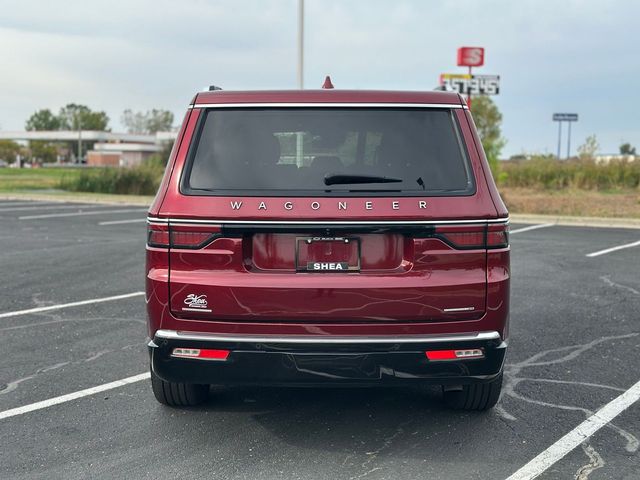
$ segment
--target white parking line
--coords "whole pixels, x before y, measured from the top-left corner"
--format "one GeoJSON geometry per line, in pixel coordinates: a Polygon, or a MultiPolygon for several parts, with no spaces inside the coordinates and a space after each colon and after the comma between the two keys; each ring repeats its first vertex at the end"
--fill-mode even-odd
{"type": "Polygon", "coordinates": [[[521,228],[514,230],[512,230],[508,233],[513,234],[514,234],[528,231],[543,228],[550,227],[554,225],[553,223],[548,223],[546,224],[541,224],[533,225],[521,228]]]}
{"type": "Polygon", "coordinates": [[[38,201],[18,202],[4,201],[0,201],[0,206],[4,208],[7,207],[31,206],[43,205],[48,205],[55,202],[48,201],[36,202],[38,201]]]}
{"type": "Polygon", "coordinates": [[[146,372],[141,374],[136,375],[112,382],[82,390],[34,403],[0,412],[0,420],[12,417],[67,402],[130,384],[149,379],[150,373],[146,372]]]}
{"type": "Polygon", "coordinates": [[[125,220],[107,221],[99,222],[98,225],[109,225],[122,224],[133,223],[146,222],[147,218],[142,218],[140,219],[131,219],[125,220]]]}
{"type": "Polygon", "coordinates": [[[65,209],[89,209],[103,207],[103,205],[74,205],[63,204],[59,205],[32,206],[27,206],[4,208],[0,208],[0,212],[22,211],[37,210],[42,210],[65,209]]]}
{"type": "Polygon", "coordinates": [[[52,305],[43,307],[39,307],[23,310],[11,312],[0,313],[0,318],[6,318],[28,314],[34,313],[38,313],[52,310],[85,305],[112,301],[145,295],[145,292],[139,291],[131,293],[113,296],[94,299],[91,299],[63,304],[52,305]]]}
{"type": "Polygon", "coordinates": [[[617,246],[595,252],[588,254],[586,254],[586,256],[591,258],[595,257],[616,251],[637,246],[640,246],[640,241],[639,241],[631,243],[617,246]]]}
{"type": "Polygon", "coordinates": [[[531,480],[537,477],[602,428],[634,403],[640,399],[640,380],[619,396],[607,404],[529,462],[510,476],[506,480],[531,480]]]}
{"type": "Polygon", "coordinates": [[[24,216],[19,217],[20,220],[26,220],[39,219],[59,217],[68,217],[86,215],[94,215],[107,214],[124,213],[141,212],[145,212],[149,209],[145,208],[143,209],[133,209],[111,210],[107,210],[84,212],[62,213],[40,215],[24,216]]]}

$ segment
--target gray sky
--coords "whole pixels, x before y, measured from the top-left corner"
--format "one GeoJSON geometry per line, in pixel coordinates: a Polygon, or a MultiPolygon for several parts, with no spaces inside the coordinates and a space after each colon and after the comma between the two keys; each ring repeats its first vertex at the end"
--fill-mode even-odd
{"type": "MultiPolygon", "coordinates": [[[[305,87],[320,87],[325,74],[330,74],[337,88],[430,89],[436,86],[440,72],[465,73],[455,65],[457,47],[465,45],[486,47],[486,63],[477,73],[501,75],[501,94],[494,98],[504,115],[503,132],[508,142],[504,153],[556,152],[557,126],[551,120],[552,112],[578,112],[581,120],[573,128],[572,151],[590,134],[596,133],[602,152],[616,152],[623,140],[640,147],[640,44],[637,25],[640,15],[640,2],[629,0],[498,1],[372,0],[306,0],[305,87]]],[[[9,130],[22,129],[29,115],[39,108],[50,108],[55,112],[68,102],[81,103],[109,114],[113,131],[121,130],[120,117],[124,109],[170,108],[179,122],[194,92],[212,83],[231,89],[294,88],[296,76],[296,0],[153,0],[66,0],[62,1],[0,0],[0,129],[9,130]]]]}

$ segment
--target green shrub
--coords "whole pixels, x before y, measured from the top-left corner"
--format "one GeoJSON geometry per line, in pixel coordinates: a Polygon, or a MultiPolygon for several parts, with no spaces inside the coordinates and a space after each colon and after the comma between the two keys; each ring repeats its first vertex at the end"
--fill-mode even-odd
{"type": "Polygon", "coordinates": [[[121,194],[152,195],[156,193],[162,177],[164,169],[161,165],[151,163],[129,168],[106,167],[102,168],[93,168],[84,170],[78,175],[74,177],[63,177],[60,183],[60,187],[65,190],[80,192],[87,192],[121,194]]]}
{"type": "Polygon", "coordinates": [[[501,174],[497,177],[500,185],[510,187],[538,188],[547,189],[562,189],[569,188],[589,190],[602,190],[635,189],[640,188],[640,161],[631,162],[619,161],[612,161],[606,164],[598,164],[591,160],[572,159],[563,161],[559,161],[550,156],[537,156],[529,160],[508,162],[502,162],[500,168],[501,174]]]}

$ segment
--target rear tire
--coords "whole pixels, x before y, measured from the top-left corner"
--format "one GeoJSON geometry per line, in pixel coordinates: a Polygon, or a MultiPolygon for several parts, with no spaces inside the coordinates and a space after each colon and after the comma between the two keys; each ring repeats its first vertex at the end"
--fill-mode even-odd
{"type": "Polygon", "coordinates": [[[208,398],[209,385],[181,383],[168,382],[161,379],[152,371],[151,378],[152,389],[155,397],[159,403],[173,407],[181,407],[194,406],[202,403],[208,398]]]}
{"type": "Polygon", "coordinates": [[[451,408],[459,410],[480,411],[487,410],[495,406],[500,396],[503,377],[502,371],[497,378],[487,383],[483,383],[464,385],[458,390],[445,390],[443,386],[443,398],[446,405],[451,408]]]}

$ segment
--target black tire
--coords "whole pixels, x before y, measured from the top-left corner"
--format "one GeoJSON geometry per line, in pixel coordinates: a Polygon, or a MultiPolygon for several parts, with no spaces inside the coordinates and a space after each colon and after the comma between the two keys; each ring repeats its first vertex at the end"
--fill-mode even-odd
{"type": "Polygon", "coordinates": [[[181,407],[194,406],[202,403],[208,398],[209,385],[179,383],[167,382],[158,377],[154,372],[151,372],[151,382],[154,395],[158,402],[165,405],[173,407],[181,407]]]}
{"type": "Polygon", "coordinates": [[[463,385],[460,389],[455,390],[443,387],[443,398],[446,405],[451,408],[459,410],[482,411],[487,410],[495,406],[500,396],[503,376],[501,372],[500,375],[490,382],[467,385],[463,385]]]}

